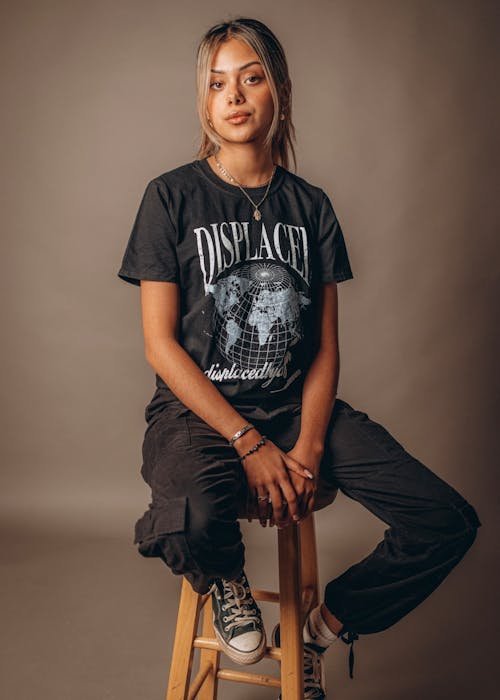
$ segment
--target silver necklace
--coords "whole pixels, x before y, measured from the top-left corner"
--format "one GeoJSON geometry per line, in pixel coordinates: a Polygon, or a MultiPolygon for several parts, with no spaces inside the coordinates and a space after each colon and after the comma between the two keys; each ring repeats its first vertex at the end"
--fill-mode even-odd
{"type": "Polygon", "coordinates": [[[276,165],[274,165],[271,177],[269,180],[267,188],[265,193],[261,200],[257,203],[254,202],[240,184],[222,165],[214,154],[214,158],[219,169],[233,182],[239,187],[244,194],[249,200],[254,208],[253,216],[255,220],[259,221],[262,216],[259,207],[262,203],[266,197],[269,191],[272,180],[276,169],[276,165]]]}

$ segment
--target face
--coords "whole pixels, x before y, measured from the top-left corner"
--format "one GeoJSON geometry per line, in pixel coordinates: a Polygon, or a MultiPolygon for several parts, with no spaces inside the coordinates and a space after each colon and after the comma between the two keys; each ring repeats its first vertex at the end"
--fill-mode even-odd
{"type": "Polygon", "coordinates": [[[235,143],[262,141],[269,129],[274,113],[274,105],[268,83],[262,66],[257,55],[249,45],[238,39],[232,38],[220,45],[214,54],[211,67],[210,82],[207,104],[207,112],[215,130],[224,141],[235,143]],[[240,112],[242,116],[231,118],[231,113],[240,112]]]}

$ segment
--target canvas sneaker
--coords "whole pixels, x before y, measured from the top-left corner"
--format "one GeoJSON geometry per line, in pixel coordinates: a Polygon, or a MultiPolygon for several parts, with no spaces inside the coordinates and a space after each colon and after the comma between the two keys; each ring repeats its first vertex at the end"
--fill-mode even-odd
{"type": "MultiPolygon", "coordinates": [[[[317,651],[308,644],[304,642],[304,700],[324,700],[326,697],[326,676],[324,666],[323,654],[317,651]]],[[[280,647],[280,626],[278,623],[273,630],[272,635],[272,642],[273,646],[280,647]]],[[[281,693],[278,699],[281,700],[281,693]]]]}
{"type": "Polygon", "coordinates": [[[216,579],[210,590],[212,596],[213,620],[215,635],[223,651],[235,662],[241,664],[253,664],[260,660],[266,652],[266,636],[260,609],[252,596],[246,575],[243,571],[238,580],[231,581],[223,579],[216,579]]]}

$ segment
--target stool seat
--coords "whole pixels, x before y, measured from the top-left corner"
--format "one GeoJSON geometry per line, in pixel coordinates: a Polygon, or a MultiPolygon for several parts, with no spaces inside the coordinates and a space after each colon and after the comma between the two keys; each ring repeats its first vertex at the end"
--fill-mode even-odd
{"type": "MultiPolygon", "coordinates": [[[[279,593],[251,587],[254,600],[278,603],[280,611],[280,633],[281,647],[267,646],[264,657],[278,661],[280,669],[280,676],[221,668],[221,650],[214,633],[213,622],[212,597],[210,593],[202,595],[195,592],[186,578],[183,578],[176,630],[171,661],[166,700],[216,700],[219,679],[279,689],[281,693],[281,700],[304,700],[304,654],[302,628],[306,617],[311,609],[319,604],[318,568],[314,522],[314,512],[298,524],[294,523],[277,530],[279,569],[279,593]],[[200,649],[199,668],[195,677],[191,682],[191,674],[195,649],[200,649]],[[199,631],[200,619],[202,623],[201,635],[199,631]]],[[[319,510],[333,502],[338,492],[337,488],[320,480],[315,496],[314,511],[319,510]]],[[[239,504],[239,518],[258,517],[258,513],[248,512],[245,493],[236,499],[239,504]]]]}

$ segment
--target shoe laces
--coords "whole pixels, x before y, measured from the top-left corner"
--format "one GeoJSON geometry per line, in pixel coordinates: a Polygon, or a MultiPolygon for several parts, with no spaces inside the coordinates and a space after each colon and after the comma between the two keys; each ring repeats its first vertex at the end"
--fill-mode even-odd
{"type": "Polygon", "coordinates": [[[223,602],[220,608],[224,611],[229,611],[223,617],[225,630],[228,631],[234,627],[237,627],[252,623],[260,625],[261,619],[248,585],[243,579],[236,581],[231,581],[223,580],[223,602]]]}
{"type": "Polygon", "coordinates": [[[354,657],[353,645],[355,640],[359,639],[359,635],[355,632],[349,631],[345,633],[346,634],[342,633],[339,637],[345,644],[350,644],[349,661],[349,674],[351,679],[353,679],[354,657]]]}
{"type": "Polygon", "coordinates": [[[304,700],[310,700],[321,699],[325,698],[324,691],[322,684],[322,658],[319,653],[304,644],[304,700]]]}

